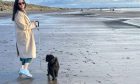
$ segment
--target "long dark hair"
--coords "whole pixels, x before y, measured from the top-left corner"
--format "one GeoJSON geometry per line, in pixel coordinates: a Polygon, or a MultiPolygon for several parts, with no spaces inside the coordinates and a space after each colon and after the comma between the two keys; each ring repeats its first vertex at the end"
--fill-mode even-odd
{"type": "MultiPolygon", "coordinates": [[[[20,9],[18,4],[19,0],[15,0],[13,7],[13,10],[12,21],[16,20],[15,19],[15,14],[16,14],[18,10],[22,10],[20,9]]],[[[26,4],[25,0],[22,1],[25,2],[25,7],[26,9],[26,4]]]]}

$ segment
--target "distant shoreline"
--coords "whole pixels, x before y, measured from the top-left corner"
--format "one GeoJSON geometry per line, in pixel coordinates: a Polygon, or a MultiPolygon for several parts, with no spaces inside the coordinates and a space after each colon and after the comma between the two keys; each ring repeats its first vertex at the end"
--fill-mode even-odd
{"type": "MultiPolygon", "coordinates": [[[[34,14],[38,13],[42,13],[53,12],[66,10],[62,8],[58,8],[43,6],[31,4],[27,4],[27,9],[26,7],[27,13],[31,14],[34,13],[32,14],[36,13],[34,14]]],[[[12,15],[13,6],[14,2],[8,1],[0,1],[0,18],[7,17],[11,17],[12,15]]]]}
{"type": "MultiPolygon", "coordinates": [[[[107,18],[111,17],[109,18],[113,17],[115,18],[124,17],[124,18],[127,17],[125,18],[130,17],[140,17],[140,11],[117,11],[119,10],[115,11],[110,11],[106,10],[108,11],[105,10],[101,11],[98,9],[99,10],[95,9],[88,9],[90,10],[85,9],[82,11],[79,10],[81,9],[67,9],[69,10],[66,9],[64,10],[59,10],[53,11],[55,10],[43,11],[27,11],[28,14],[32,14],[47,13],[55,13],[54,12],[58,15],[71,16],[72,15],[76,16],[83,15],[91,17],[97,15],[99,17],[109,17],[107,18]]],[[[0,18],[11,17],[12,15],[12,10],[11,12],[7,11],[3,11],[2,13],[0,10],[0,18]]],[[[52,14],[54,15],[56,14],[52,14]]]]}
{"type": "MultiPolygon", "coordinates": [[[[51,10],[49,11],[27,11],[27,14],[34,14],[47,13],[59,12],[63,12],[67,10],[52,11],[51,10]]],[[[12,17],[12,11],[3,11],[1,12],[0,10],[0,19],[3,18],[7,18],[12,17]]]]}

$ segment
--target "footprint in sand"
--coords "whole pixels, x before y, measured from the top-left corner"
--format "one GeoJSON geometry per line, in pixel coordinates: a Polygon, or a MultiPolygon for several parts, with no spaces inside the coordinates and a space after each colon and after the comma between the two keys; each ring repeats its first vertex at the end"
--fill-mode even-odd
{"type": "Polygon", "coordinates": [[[130,57],[126,57],[126,59],[130,59],[130,57]]]}
{"type": "Polygon", "coordinates": [[[87,63],[87,61],[82,61],[85,63],[87,63]]]}
{"type": "Polygon", "coordinates": [[[74,64],[79,64],[77,63],[76,63],[74,64]]]}
{"type": "Polygon", "coordinates": [[[69,71],[70,71],[70,68],[66,69],[69,71]]]}
{"type": "Polygon", "coordinates": [[[85,52],[89,53],[89,51],[87,51],[85,52]]]}
{"type": "Polygon", "coordinates": [[[112,77],[110,74],[107,74],[107,76],[112,77]]]}
{"type": "Polygon", "coordinates": [[[73,55],[71,52],[70,55],[73,55]]]}
{"type": "Polygon", "coordinates": [[[123,49],[127,49],[129,48],[125,48],[123,49]]]}
{"type": "Polygon", "coordinates": [[[72,75],[76,77],[79,75],[74,74],[76,75],[72,75]]]}
{"type": "Polygon", "coordinates": [[[11,40],[9,41],[14,41],[12,40],[11,40]]]}
{"type": "Polygon", "coordinates": [[[93,64],[95,64],[95,62],[90,62],[93,64]]]}
{"type": "Polygon", "coordinates": [[[58,51],[61,53],[63,53],[63,51],[58,51]]]}
{"type": "Polygon", "coordinates": [[[5,50],[3,51],[8,51],[6,50],[5,50]]]}
{"type": "Polygon", "coordinates": [[[130,59],[130,57],[122,57],[122,59],[130,59]]]}
{"type": "Polygon", "coordinates": [[[63,71],[62,71],[61,73],[67,73],[63,71]]]}
{"type": "Polygon", "coordinates": [[[99,83],[101,83],[101,81],[97,80],[95,80],[99,83]]]}
{"type": "Polygon", "coordinates": [[[99,53],[97,52],[91,52],[97,54],[99,53]]]}

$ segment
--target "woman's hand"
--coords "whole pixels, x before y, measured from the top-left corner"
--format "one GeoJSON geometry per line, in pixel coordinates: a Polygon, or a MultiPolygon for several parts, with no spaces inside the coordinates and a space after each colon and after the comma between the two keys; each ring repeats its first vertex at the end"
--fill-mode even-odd
{"type": "Polygon", "coordinates": [[[37,26],[36,21],[31,21],[31,23],[35,25],[36,28],[37,26]]]}
{"type": "Polygon", "coordinates": [[[39,21],[32,21],[35,26],[35,27],[39,27],[39,21]]]}

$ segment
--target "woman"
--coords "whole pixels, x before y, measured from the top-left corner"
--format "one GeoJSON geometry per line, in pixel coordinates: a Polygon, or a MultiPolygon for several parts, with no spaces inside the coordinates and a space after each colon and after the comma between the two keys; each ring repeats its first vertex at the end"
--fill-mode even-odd
{"type": "Polygon", "coordinates": [[[25,7],[26,9],[26,4],[24,0],[15,0],[14,6],[13,9],[13,15],[12,19],[15,23],[16,31],[16,42],[17,54],[20,58],[20,60],[22,63],[21,70],[20,68],[19,74],[23,74],[27,76],[32,77],[32,75],[29,71],[28,69],[29,65],[34,57],[35,59],[36,57],[36,47],[34,37],[34,33],[33,35],[32,29],[36,28],[37,25],[36,25],[35,21],[32,21],[32,23],[26,14],[25,7]]]}

